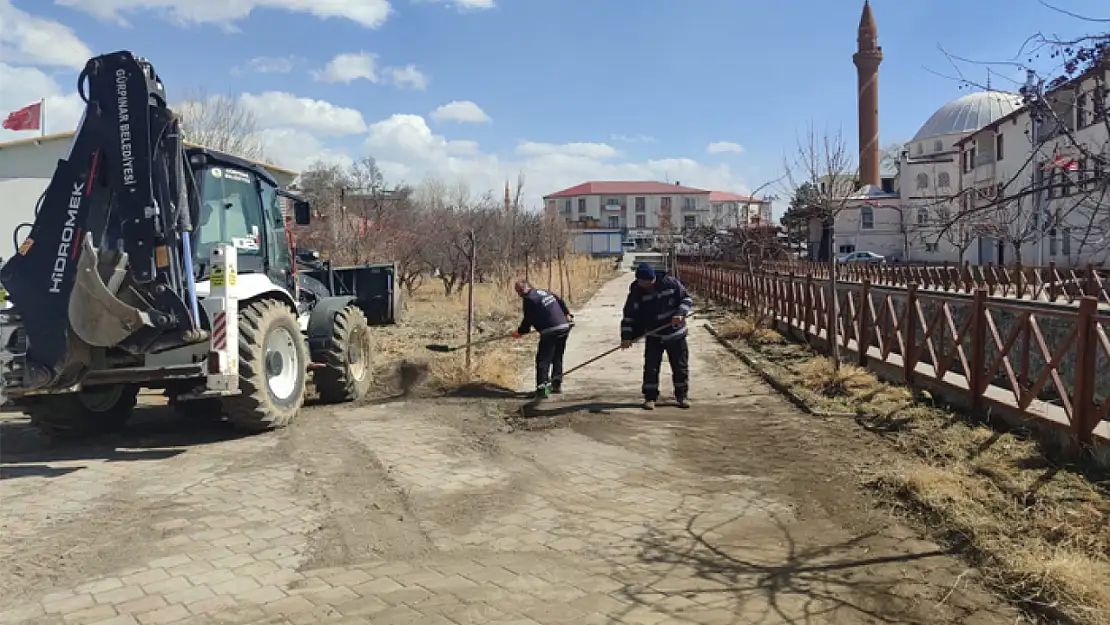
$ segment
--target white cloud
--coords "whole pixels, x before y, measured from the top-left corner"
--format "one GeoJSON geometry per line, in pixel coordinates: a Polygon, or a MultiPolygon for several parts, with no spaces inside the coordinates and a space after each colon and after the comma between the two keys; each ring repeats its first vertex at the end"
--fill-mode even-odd
{"type": "Polygon", "coordinates": [[[430,115],[433,121],[440,122],[477,123],[487,123],[491,122],[490,117],[475,103],[471,101],[453,101],[436,108],[430,115]]]}
{"type": "Polygon", "coordinates": [[[322,100],[300,97],[284,92],[271,91],[258,94],[245,93],[240,96],[241,105],[256,117],[259,126],[269,129],[276,128],[297,128],[324,135],[345,135],[363,132],[367,127],[361,113],[357,110],[338,106],[322,100]]]}
{"type": "Polygon", "coordinates": [[[354,53],[341,53],[332,58],[323,69],[312,72],[317,81],[349,84],[358,80],[364,80],[376,84],[382,83],[391,84],[401,88],[420,90],[426,89],[429,82],[428,76],[412,64],[401,67],[388,66],[380,67],[378,54],[362,51],[354,53]]]}
{"type": "MultiPolygon", "coordinates": [[[[16,67],[0,62],[0,91],[0,118],[6,118],[9,113],[45,99],[45,115],[46,133],[55,133],[75,129],[85,106],[75,91],[76,77],[72,76],[73,88],[64,88],[48,75],[37,69],[29,67],[16,67]]],[[[36,136],[41,131],[12,131],[0,129],[0,142],[36,136]]]]}
{"type": "Polygon", "coordinates": [[[430,79],[414,65],[410,64],[403,67],[388,67],[383,72],[389,82],[401,88],[408,88],[421,91],[426,89],[430,79]]]}
{"type": "Polygon", "coordinates": [[[260,73],[264,74],[275,73],[279,73],[283,74],[291,72],[295,66],[303,60],[295,56],[288,56],[286,57],[256,57],[232,69],[232,74],[236,75],[240,75],[248,73],[260,73]]]}
{"type": "Polygon", "coordinates": [[[415,2],[436,3],[442,4],[462,10],[485,10],[494,8],[496,4],[495,0],[414,0],[415,2]]]}
{"type": "Polygon", "coordinates": [[[356,53],[341,53],[332,58],[322,70],[314,72],[316,79],[324,82],[335,83],[350,83],[356,80],[363,79],[375,83],[379,82],[379,77],[377,64],[378,58],[376,54],[364,52],[356,53]]]}
{"type": "MultiPolygon", "coordinates": [[[[24,65],[67,67],[80,70],[94,53],[76,35],[72,29],[55,21],[31,15],[13,6],[9,0],[0,0],[0,61],[24,65]]],[[[4,92],[12,88],[11,83],[4,83],[4,92]]]]}
{"type": "Polygon", "coordinates": [[[740,144],[732,142],[722,141],[710,143],[707,148],[707,152],[712,154],[731,153],[742,153],[744,150],[740,144]]]}
{"type": "Polygon", "coordinates": [[[667,158],[636,162],[620,161],[616,149],[602,143],[554,143],[522,142],[517,147],[515,157],[505,158],[482,151],[476,142],[451,139],[433,132],[424,118],[417,115],[395,115],[371,125],[363,148],[366,154],[375,157],[391,184],[416,183],[430,175],[448,182],[465,181],[475,193],[491,190],[499,193],[507,180],[515,180],[518,172],[523,171],[526,177],[525,200],[530,206],[539,207],[542,195],[590,180],[680,180],[684,185],[744,193],[748,188],[743,179],[727,165],[710,166],[688,158],[667,158]]]}
{"type": "Polygon", "coordinates": [[[343,166],[350,166],[354,161],[350,156],[341,151],[326,147],[317,137],[307,131],[285,128],[264,130],[259,133],[266,160],[270,162],[295,171],[304,171],[318,161],[343,166]]]}
{"type": "Polygon", "coordinates": [[[56,4],[80,10],[103,20],[108,20],[123,25],[129,25],[125,16],[146,11],[152,12],[178,24],[214,24],[229,30],[235,30],[235,23],[246,18],[256,9],[278,9],[293,12],[310,14],[320,18],[336,18],[349,20],[368,28],[377,28],[383,25],[394,11],[388,0],[139,0],[54,0],[56,4]]]}
{"type": "Polygon", "coordinates": [[[537,157],[546,156],[559,156],[582,157],[594,159],[608,159],[619,155],[618,151],[613,147],[603,143],[582,143],[578,142],[562,144],[531,142],[526,141],[518,144],[516,153],[523,156],[537,157]]]}
{"type": "Polygon", "coordinates": [[[612,134],[610,136],[610,140],[622,143],[653,143],[658,142],[656,138],[651,136],[639,134],[640,135],[630,135],[612,134]]]}

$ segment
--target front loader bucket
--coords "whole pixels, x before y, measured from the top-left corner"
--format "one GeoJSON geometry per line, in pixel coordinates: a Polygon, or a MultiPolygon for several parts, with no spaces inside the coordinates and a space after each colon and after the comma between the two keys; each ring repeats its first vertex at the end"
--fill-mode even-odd
{"type": "Polygon", "coordinates": [[[119,300],[115,294],[126,275],[127,254],[121,252],[107,280],[111,287],[105,284],[98,268],[100,259],[90,234],[86,233],[83,239],[75,276],[74,289],[68,305],[68,315],[70,324],[77,336],[90,345],[101,347],[111,347],[119,344],[143,327],[152,325],[148,314],[119,300]]]}

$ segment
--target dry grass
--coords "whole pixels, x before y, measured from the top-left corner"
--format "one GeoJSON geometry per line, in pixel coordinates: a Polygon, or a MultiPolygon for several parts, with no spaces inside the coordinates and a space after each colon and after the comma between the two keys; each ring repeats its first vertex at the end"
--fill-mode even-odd
{"type": "MultiPolygon", "coordinates": [[[[446,392],[468,385],[483,383],[514,389],[521,373],[520,358],[534,350],[534,339],[527,338],[518,343],[500,341],[472,348],[472,369],[466,370],[465,350],[437,354],[425,349],[428,344],[460,345],[466,342],[467,291],[463,289],[447,296],[439,280],[430,277],[411,297],[406,298],[403,322],[395,327],[382,329],[376,333],[377,341],[375,356],[380,376],[395,386],[396,366],[403,362],[426,369],[425,388],[435,392],[446,392]]],[[[511,334],[520,318],[522,304],[511,288],[512,277],[502,281],[476,284],[474,290],[475,319],[474,340],[511,334]]],[[[573,257],[567,260],[573,291],[561,293],[571,306],[584,304],[600,285],[613,276],[613,262],[585,257],[573,257]]],[[[532,269],[533,282],[540,288],[547,288],[547,271],[532,269]]],[[[552,288],[558,293],[560,288],[558,276],[554,276],[552,288]]],[[[522,269],[514,278],[525,275],[522,269]]]]}
{"type": "Polygon", "coordinates": [[[845,364],[838,369],[804,345],[751,340],[753,320],[735,316],[722,325],[735,347],[751,352],[776,376],[820,411],[856,413],[866,428],[883,434],[894,446],[889,458],[872,459],[863,481],[923,518],[927,529],[965,548],[995,589],[1027,608],[1092,625],[1110,625],[1110,481],[1110,476],[1058,462],[1034,440],[1017,433],[1002,433],[936,403],[927,393],[916,394],[906,387],[881,382],[868,370],[845,364]]]}
{"type": "Polygon", "coordinates": [[[729,340],[740,340],[757,344],[767,344],[784,343],[786,339],[778,332],[764,324],[743,316],[729,316],[715,326],[721,336],[729,340]]]}

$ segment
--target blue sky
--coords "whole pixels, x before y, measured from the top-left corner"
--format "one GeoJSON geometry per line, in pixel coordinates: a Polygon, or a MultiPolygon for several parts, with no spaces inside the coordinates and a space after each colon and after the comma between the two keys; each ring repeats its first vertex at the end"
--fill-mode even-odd
{"type": "MultiPolygon", "coordinates": [[[[317,129],[307,119],[260,119],[274,135],[266,156],[299,168],[317,156],[340,161],[368,154],[381,159],[391,177],[413,182],[425,176],[466,180],[478,191],[525,170],[531,198],[588,179],[615,175],[680,179],[685,184],[745,191],[779,175],[782,160],[807,122],[842,130],[853,150],[856,142],[855,71],[851,61],[862,2],[855,0],[779,0],[774,6],[742,0],[420,0],[392,0],[390,16],[376,29],[344,17],[314,16],[310,0],[245,0],[253,9],[241,20],[218,15],[222,1],[199,0],[0,0],[0,8],[64,25],[95,54],[123,48],[150,57],[173,95],[201,87],[210,93],[286,93],[358,112],[367,127],[317,129]],[[363,81],[327,83],[312,76],[339,53],[374,52],[379,68],[414,66],[428,81],[423,89],[363,81]],[[429,112],[451,101],[473,101],[490,117],[490,123],[434,123],[429,112]],[[293,58],[292,70],[282,74],[233,71],[256,58],[293,58]],[[184,24],[167,17],[166,7],[191,10],[198,23],[184,24]],[[713,142],[737,143],[743,151],[708,153],[713,142]],[[460,8],[455,1],[493,4],[491,8],[460,8]],[[521,141],[546,144],[522,150],[521,141]],[[374,126],[397,115],[392,126],[374,126]],[[106,17],[122,15],[129,25],[106,17]]],[[[1024,39],[1038,30],[1074,36],[1089,28],[1032,0],[873,0],[885,60],[879,81],[882,143],[907,140],[938,106],[962,94],[955,81],[931,72],[956,73],[937,46],[976,60],[1011,60],[1024,39]]],[[[15,98],[61,97],[73,91],[74,64],[36,62],[31,41],[0,33],[0,61],[10,68],[33,67],[55,81],[59,91],[35,96],[22,80],[18,95],[5,84],[0,104],[12,106],[15,98]]],[[[1074,12],[1107,16],[1105,0],[1058,0],[1058,5],[1074,12]]],[[[1021,71],[996,66],[995,88],[1012,88],[1021,71]]],[[[961,65],[969,76],[986,81],[986,66],[961,65]]],[[[68,121],[66,104],[58,103],[59,122],[68,121]]]]}

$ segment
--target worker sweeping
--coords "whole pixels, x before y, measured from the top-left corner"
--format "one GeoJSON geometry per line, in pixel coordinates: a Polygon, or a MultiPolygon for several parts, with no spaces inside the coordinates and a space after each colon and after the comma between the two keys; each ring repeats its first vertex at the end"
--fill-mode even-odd
{"type": "Polygon", "coordinates": [[[536,384],[535,399],[543,399],[548,397],[553,393],[561,393],[563,369],[563,360],[567,342],[572,326],[573,317],[563,299],[551,292],[534,288],[527,281],[518,281],[514,288],[523,301],[523,320],[513,336],[517,338],[530,332],[533,327],[540,335],[536,358],[536,384]]]}
{"type": "Polygon", "coordinates": [[[672,374],[676,404],[683,409],[689,408],[689,353],[687,340],[688,330],[686,318],[693,309],[693,300],[681,282],[673,276],[665,275],[658,279],[653,268],[645,263],[638,266],[624,306],[621,328],[621,348],[628,349],[634,340],[650,332],[645,341],[644,364],[642,390],[645,410],[653,410],[659,397],[660,369],[664,352],[667,356],[672,374]],[[668,318],[671,322],[670,326],[665,326],[668,318]],[[651,331],[663,325],[661,330],[651,331]]]}

